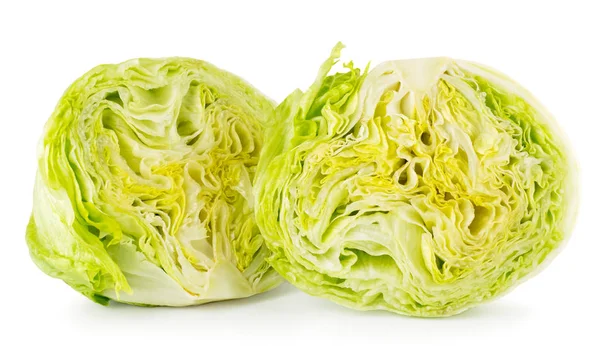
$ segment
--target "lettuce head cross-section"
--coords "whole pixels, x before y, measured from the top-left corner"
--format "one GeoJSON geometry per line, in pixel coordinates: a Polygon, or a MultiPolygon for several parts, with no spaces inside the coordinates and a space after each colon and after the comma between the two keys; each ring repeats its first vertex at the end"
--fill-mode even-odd
{"type": "Polygon", "coordinates": [[[32,259],[43,271],[62,280],[94,301],[105,304],[111,299],[135,304],[181,306],[249,296],[270,289],[279,283],[279,277],[265,260],[269,252],[255,222],[253,185],[259,154],[263,145],[263,128],[274,116],[272,102],[241,79],[206,62],[184,58],[136,59],[119,64],[97,66],[69,87],[46,125],[38,150],[38,170],[34,190],[34,205],[26,236],[32,259]]]}
{"type": "Polygon", "coordinates": [[[323,65],[314,84],[305,92],[295,91],[278,107],[279,125],[270,130],[260,161],[256,186],[257,221],[272,253],[268,260],[279,273],[303,291],[361,310],[381,309],[414,316],[443,316],[452,315],[497,297],[540,270],[557,252],[569,236],[576,212],[576,165],[565,138],[552,117],[529,92],[501,73],[479,64],[447,58],[433,58],[385,62],[364,73],[348,62],[343,72],[329,73],[343,48],[339,44],[323,65]]]}

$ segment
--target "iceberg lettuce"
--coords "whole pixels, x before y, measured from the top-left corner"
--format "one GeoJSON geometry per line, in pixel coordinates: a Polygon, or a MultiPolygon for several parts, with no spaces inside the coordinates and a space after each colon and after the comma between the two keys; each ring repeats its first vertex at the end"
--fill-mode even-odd
{"type": "Polygon", "coordinates": [[[206,62],[187,58],[135,59],[118,64],[101,65],[88,72],[68,88],[46,125],[38,150],[38,171],[35,184],[33,212],[27,229],[26,239],[34,262],[48,275],[59,278],[94,301],[105,304],[111,299],[133,304],[181,306],[249,296],[273,288],[282,280],[265,260],[269,253],[255,223],[253,185],[259,154],[263,145],[263,128],[273,121],[274,109],[272,102],[243,80],[206,62]]]}
{"type": "Polygon", "coordinates": [[[305,92],[295,91],[277,108],[278,125],[267,132],[267,140],[260,159],[256,186],[257,222],[272,253],[267,261],[287,280],[309,294],[328,298],[342,305],[363,310],[381,309],[412,316],[449,316],[498,297],[542,269],[565,243],[572,229],[577,208],[577,165],[565,137],[553,117],[528,91],[500,72],[480,64],[443,57],[385,62],[364,72],[347,62],[342,72],[330,73],[340,56],[342,45],[337,45],[328,60],[323,64],[313,85],[305,92]]]}

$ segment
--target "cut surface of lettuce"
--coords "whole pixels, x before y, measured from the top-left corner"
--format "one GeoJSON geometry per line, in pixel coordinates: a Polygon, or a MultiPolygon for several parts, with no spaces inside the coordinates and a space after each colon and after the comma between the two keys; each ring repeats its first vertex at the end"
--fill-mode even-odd
{"type": "Polygon", "coordinates": [[[539,271],[557,252],[571,232],[577,207],[576,164],[566,139],[553,118],[529,92],[501,73],[479,64],[447,58],[433,58],[385,62],[364,73],[349,63],[338,73],[329,72],[339,58],[342,46],[338,45],[321,68],[314,84],[305,92],[295,91],[278,108],[279,125],[270,131],[260,160],[256,187],[257,221],[272,253],[268,260],[281,275],[305,292],[360,310],[387,310],[406,315],[428,317],[453,315],[499,296],[539,271]]]}
{"type": "Polygon", "coordinates": [[[88,72],[69,87],[46,125],[38,150],[38,170],[34,191],[34,205],[26,236],[32,259],[48,275],[59,278],[94,301],[105,304],[111,299],[133,304],[179,306],[245,297],[271,289],[280,282],[280,278],[265,260],[269,252],[255,222],[253,185],[259,154],[263,145],[263,129],[274,117],[273,103],[243,80],[206,62],[187,58],[166,58],[162,59],[134,59],[119,64],[101,65],[88,72]]]}

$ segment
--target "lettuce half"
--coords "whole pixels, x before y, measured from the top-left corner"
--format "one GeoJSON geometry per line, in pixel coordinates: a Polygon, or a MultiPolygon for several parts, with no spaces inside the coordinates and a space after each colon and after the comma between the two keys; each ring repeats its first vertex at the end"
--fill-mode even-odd
{"type": "Polygon", "coordinates": [[[381,309],[412,316],[449,316],[498,297],[537,272],[554,256],[570,234],[577,208],[576,163],[564,136],[552,117],[529,92],[501,73],[479,64],[447,58],[417,59],[385,62],[365,73],[348,62],[341,73],[329,72],[339,57],[342,46],[338,45],[321,68],[313,85],[305,92],[295,91],[278,108],[279,125],[271,130],[260,160],[256,187],[257,221],[272,253],[268,260],[282,276],[309,294],[328,298],[345,306],[363,310],[381,309]]]}
{"type": "Polygon", "coordinates": [[[258,158],[263,145],[263,128],[273,121],[274,109],[272,102],[243,80],[206,62],[184,58],[136,59],[119,64],[97,66],[69,87],[48,122],[39,145],[38,170],[34,191],[34,205],[26,237],[32,259],[48,275],[59,278],[94,301],[105,304],[111,299],[133,304],[180,306],[248,296],[274,288],[281,280],[265,260],[269,253],[255,222],[253,184],[258,158]]]}

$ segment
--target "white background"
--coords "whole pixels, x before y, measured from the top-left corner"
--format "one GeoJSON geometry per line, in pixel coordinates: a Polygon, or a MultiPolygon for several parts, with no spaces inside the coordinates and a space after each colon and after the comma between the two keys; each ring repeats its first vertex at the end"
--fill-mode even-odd
{"type": "Polygon", "coordinates": [[[4,300],[0,310],[0,345],[13,345],[34,342],[65,345],[128,344],[144,345],[189,343],[209,345],[216,344],[306,345],[319,344],[411,345],[416,344],[507,345],[549,343],[599,344],[598,324],[599,298],[600,207],[600,153],[600,26],[594,2],[567,1],[561,5],[546,1],[445,1],[335,2],[281,1],[269,3],[250,1],[235,3],[220,1],[182,3],[171,0],[163,2],[92,1],[67,4],[51,1],[3,1],[0,7],[0,186],[0,299],[4,300]],[[580,163],[582,193],[578,223],[568,246],[544,272],[497,301],[449,319],[415,319],[382,312],[362,313],[337,306],[323,299],[313,298],[286,285],[264,295],[242,300],[181,309],[131,307],[117,304],[105,307],[94,304],[59,281],[45,276],[29,259],[23,233],[30,213],[35,163],[35,147],[45,122],[65,88],[80,75],[99,63],[118,62],[135,57],[187,56],[207,60],[246,79],[279,102],[296,87],[305,88],[310,84],[322,62],[338,39],[348,45],[342,56],[363,66],[370,60],[377,63],[385,60],[442,55],[481,62],[507,73],[528,88],[553,112],[572,140],[580,163]]]}

